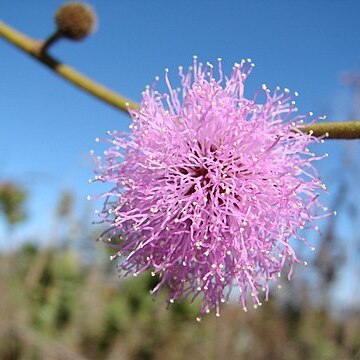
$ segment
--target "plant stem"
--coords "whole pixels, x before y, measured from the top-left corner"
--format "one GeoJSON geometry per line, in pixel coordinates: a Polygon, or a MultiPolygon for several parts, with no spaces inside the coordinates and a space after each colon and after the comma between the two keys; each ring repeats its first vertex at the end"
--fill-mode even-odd
{"type": "Polygon", "coordinates": [[[41,55],[45,54],[52,45],[64,36],[62,34],[61,32],[57,30],[45,41],[43,42],[41,47],[40,50],[41,55]]]}
{"type": "Polygon", "coordinates": [[[89,78],[67,65],[63,64],[56,59],[41,51],[43,43],[28,37],[0,21],[0,36],[20,49],[45,65],[65,79],[103,101],[127,113],[129,108],[134,109],[138,107],[138,104],[95,82],[89,78]]]}
{"type": "Polygon", "coordinates": [[[311,130],[314,136],[318,137],[322,136],[326,136],[327,139],[360,139],[360,121],[346,121],[344,122],[325,122],[315,123],[301,128],[301,131],[309,133],[311,130]]]}
{"type": "MultiPolygon", "coordinates": [[[[49,39],[44,42],[40,42],[33,39],[12,28],[4,23],[0,21],[0,36],[20,49],[45,65],[62,77],[87,92],[120,110],[128,113],[128,108],[135,109],[140,105],[109,89],[104,86],[97,83],[71,67],[60,62],[46,53],[47,48],[58,39],[57,33],[53,34],[49,39]]],[[[311,130],[314,135],[318,137],[326,135],[326,139],[360,139],[360,121],[347,121],[345,122],[329,122],[317,123],[302,127],[301,131],[309,133],[311,130]]]]}

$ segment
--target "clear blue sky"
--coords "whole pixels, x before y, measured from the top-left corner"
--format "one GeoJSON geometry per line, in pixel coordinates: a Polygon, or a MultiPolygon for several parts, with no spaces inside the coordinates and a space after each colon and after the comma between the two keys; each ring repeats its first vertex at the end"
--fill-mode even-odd
{"type": "MultiPolygon", "coordinates": [[[[279,85],[300,93],[298,104],[301,112],[327,113],[330,120],[344,120],[350,111],[351,92],[340,84],[339,77],[343,70],[358,70],[360,50],[360,0],[273,0],[231,1],[199,0],[165,1],[133,0],[111,1],[95,0],[89,2],[97,11],[99,22],[98,30],[94,35],[80,43],[61,41],[51,51],[53,55],[106,85],[138,101],[143,87],[157,75],[162,75],[164,67],[170,67],[175,78],[178,65],[190,65],[194,53],[203,61],[215,61],[219,56],[223,58],[226,69],[241,58],[252,58],[257,65],[248,83],[248,95],[265,82],[270,88],[279,85]]],[[[87,194],[98,191],[86,181],[92,176],[92,165],[88,157],[89,149],[95,148],[94,138],[103,135],[109,129],[126,129],[130,120],[123,114],[98,101],[62,80],[42,66],[1,40],[0,45],[0,71],[1,77],[0,94],[1,118],[0,147],[0,180],[15,180],[30,191],[29,212],[31,216],[26,224],[19,229],[19,235],[44,234],[49,230],[48,221],[61,189],[70,189],[77,193],[81,207],[87,194]]],[[[1,20],[40,40],[50,34],[54,28],[53,14],[62,1],[54,0],[15,0],[0,2],[1,20]]],[[[341,142],[331,142],[323,148],[332,155],[320,168],[327,180],[330,191],[337,183],[331,175],[340,168],[341,142]]],[[[359,151],[358,141],[352,151],[359,151]]]]}

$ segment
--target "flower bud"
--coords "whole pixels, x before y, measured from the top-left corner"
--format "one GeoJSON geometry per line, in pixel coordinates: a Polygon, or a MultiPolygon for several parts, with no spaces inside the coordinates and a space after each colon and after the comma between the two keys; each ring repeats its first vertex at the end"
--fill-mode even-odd
{"type": "Polygon", "coordinates": [[[84,38],[94,31],[96,26],[96,16],[94,11],[91,7],[86,4],[79,2],[70,2],[60,7],[56,13],[55,18],[57,24],[58,30],[63,36],[72,40],[80,40],[84,38]]]}

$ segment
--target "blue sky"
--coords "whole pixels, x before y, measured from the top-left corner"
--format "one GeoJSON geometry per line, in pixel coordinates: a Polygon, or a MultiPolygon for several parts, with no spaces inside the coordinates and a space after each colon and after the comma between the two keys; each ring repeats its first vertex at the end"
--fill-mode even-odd
{"type": "MultiPolygon", "coordinates": [[[[204,61],[214,61],[221,55],[226,69],[241,58],[251,57],[257,66],[247,84],[249,95],[264,82],[270,87],[279,85],[299,92],[298,104],[301,112],[327,113],[330,120],[342,120],[350,110],[350,91],[340,84],[340,74],[345,70],[357,70],[360,58],[360,29],[357,25],[360,2],[347,0],[277,1],[256,0],[252,1],[102,1],[98,0],[89,2],[96,10],[99,20],[98,32],[81,43],[62,41],[51,50],[52,54],[99,81],[137,101],[144,85],[153,81],[154,76],[163,74],[165,66],[173,70],[172,75],[175,79],[177,66],[191,64],[193,53],[204,61]]],[[[31,217],[23,229],[35,228],[36,224],[43,226],[43,214],[52,209],[59,189],[72,188],[82,199],[94,189],[86,183],[93,168],[88,158],[88,150],[94,147],[93,138],[103,135],[108,129],[126,129],[129,124],[128,117],[73,87],[2,40],[0,46],[1,59],[0,64],[1,84],[0,88],[1,112],[0,154],[1,178],[16,180],[31,191],[31,217]]],[[[0,11],[3,21],[38,39],[46,37],[54,28],[53,14],[62,1],[31,0],[0,2],[0,11]]],[[[325,148],[333,157],[322,165],[327,173],[334,164],[342,144],[332,142],[325,148]]]]}
{"type": "MultiPolygon", "coordinates": [[[[359,69],[360,41],[360,28],[358,24],[360,5],[359,0],[313,0],[293,1],[277,0],[229,1],[199,0],[165,1],[133,0],[111,1],[96,0],[88,2],[96,9],[99,20],[98,31],[80,44],[63,40],[50,50],[53,55],[113,89],[137,101],[144,86],[152,82],[155,75],[162,75],[165,67],[172,69],[171,76],[175,78],[178,65],[190,65],[194,53],[203,61],[215,61],[219,56],[223,58],[225,70],[241,58],[252,58],[256,65],[255,70],[247,83],[249,95],[264,82],[271,88],[277,85],[299,92],[298,107],[304,113],[311,111],[318,115],[327,113],[329,120],[346,120],[350,111],[351,91],[340,83],[340,75],[345,70],[355,71],[359,69]]],[[[53,211],[60,190],[69,189],[77,193],[79,208],[84,207],[86,195],[98,191],[86,181],[92,176],[92,165],[88,155],[89,150],[97,147],[93,140],[110,129],[126,129],[130,123],[127,116],[89,96],[56,76],[48,70],[3,41],[0,41],[0,104],[1,108],[0,157],[0,180],[13,180],[30,190],[29,213],[31,217],[18,230],[18,236],[40,234],[46,235],[49,230],[49,216],[53,211]]],[[[62,1],[52,0],[0,1],[0,12],[2,20],[35,38],[43,39],[54,30],[53,14],[62,1]]],[[[343,142],[329,142],[321,151],[327,151],[332,156],[319,167],[331,191],[336,189],[336,178],[332,175],[342,167],[341,155],[344,151],[343,142]]],[[[359,144],[357,140],[350,153],[359,152],[359,144]]]]}

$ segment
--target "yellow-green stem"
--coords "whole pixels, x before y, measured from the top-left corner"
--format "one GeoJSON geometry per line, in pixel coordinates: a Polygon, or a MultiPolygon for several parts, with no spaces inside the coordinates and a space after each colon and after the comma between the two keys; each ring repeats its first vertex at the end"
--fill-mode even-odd
{"type": "MultiPolygon", "coordinates": [[[[45,43],[37,41],[23,34],[0,21],[0,36],[28,54],[48,67],[60,76],[89,93],[120,110],[128,113],[127,108],[134,109],[138,107],[138,104],[111,90],[95,82],[71,67],[60,62],[42,50],[45,43]]],[[[317,123],[307,126],[302,127],[301,130],[308,133],[312,131],[315,136],[325,136],[329,139],[360,139],[360,121],[347,121],[345,122],[329,122],[317,123]]]]}
{"type": "Polygon", "coordinates": [[[302,127],[301,130],[308,133],[312,132],[316,137],[324,136],[325,135],[327,139],[360,139],[360,121],[347,121],[343,122],[326,122],[314,123],[314,124],[302,127]]]}
{"type": "Polygon", "coordinates": [[[41,50],[43,43],[28,37],[0,21],[0,36],[45,65],[65,79],[103,101],[127,113],[127,108],[134,109],[138,107],[138,104],[97,83],[69,66],[64,64],[47,54],[42,52],[41,50]]]}

